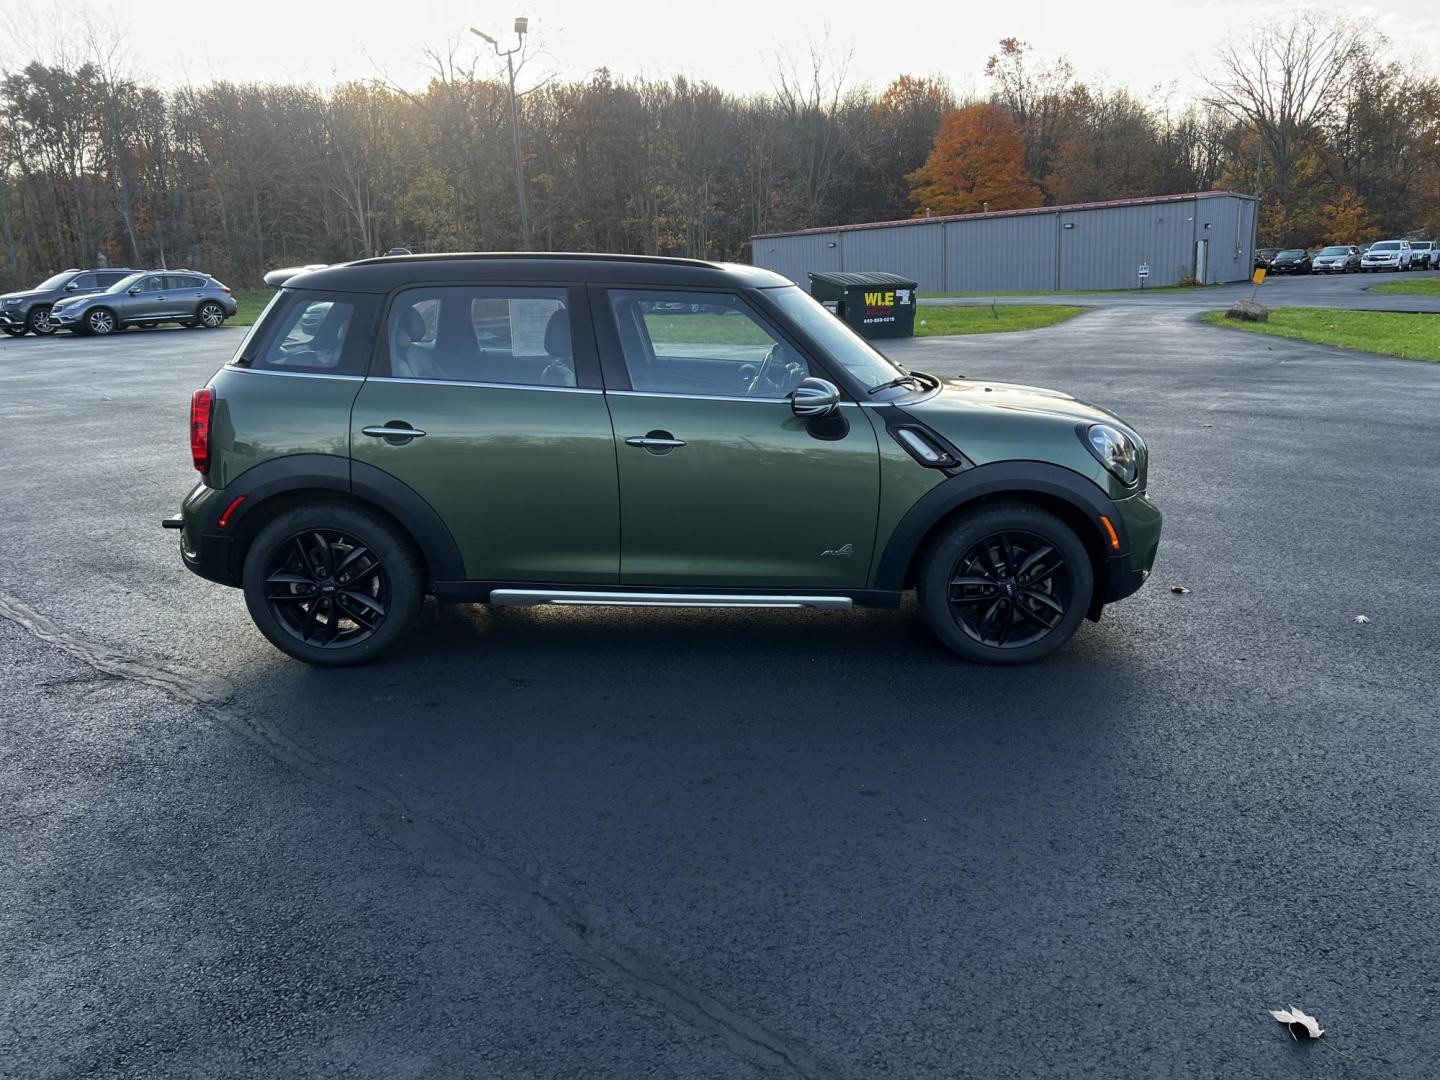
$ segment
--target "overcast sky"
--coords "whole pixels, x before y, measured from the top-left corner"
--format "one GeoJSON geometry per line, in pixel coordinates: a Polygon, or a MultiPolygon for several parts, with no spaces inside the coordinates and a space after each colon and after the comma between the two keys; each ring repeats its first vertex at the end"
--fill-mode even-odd
{"type": "MultiPolygon", "coordinates": [[[[284,80],[327,85],[346,79],[385,77],[408,87],[424,84],[423,53],[463,34],[460,56],[470,57],[481,43],[463,32],[471,24],[498,36],[521,14],[530,17],[533,42],[541,48],[526,77],[583,78],[601,66],[623,75],[665,76],[681,73],[740,92],[770,89],[780,52],[804,60],[814,42],[836,57],[849,53],[852,79],[881,87],[898,73],[946,75],[960,92],[985,89],[984,62],[1000,38],[1011,35],[1031,42],[1042,56],[1068,55],[1081,78],[1126,85],[1141,92],[1176,82],[1188,94],[1219,41],[1257,20],[1286,13],[1294,4],[1232,0],[1178,0],[996,3],[884,3],[877,0],[504,0],[497,2],[441,0],[226,0],[188,5],[172,0],[0,0],[0,17],[36,40],[0,43],[0,59],[9,67],[52,49],[56,30],[72,38],[86,20],[120,30],[136,73],[161,84],[212,80],[284,80]]],[[[1346,11],[1386,32],[1398,54],[1433,72],[1440,56],[1440,0],[1395,0],[1359,5],[1320,0],[1311,7],[1346,11]]]]}

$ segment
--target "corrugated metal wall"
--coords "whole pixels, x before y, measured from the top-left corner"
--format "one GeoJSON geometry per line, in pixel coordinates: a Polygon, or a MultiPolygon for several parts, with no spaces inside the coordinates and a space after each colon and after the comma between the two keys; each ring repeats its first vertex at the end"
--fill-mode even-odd
{"type": "Polygon", "coordinates": [[[1206,241],[1206,283],[1246,280],[1252,268],[1256,205],[1252,199],[1227,195],[1123,206],[1108,206],[1003,217],[987,217],[755,238],[752,261],[808,287],[808,272],[817,270],[886,271],[913,277],[924,292],[961,292],[1125,289],[1139,287],[1139,265],[1148,264],[1147,287],[1175,284],[1197,270],[1197,243],[1206,241]]]}
{"type": "Polygon", "coordinates": [[[1056,240],[1053,213],[1004,218],[978,219],[966,222],[947,222],[938,227],[945,229],[946,271],[942,287],[934,290],[921,281],[920,291],[1050,290],[1056,288],[1055,254],[1056,240]]]}

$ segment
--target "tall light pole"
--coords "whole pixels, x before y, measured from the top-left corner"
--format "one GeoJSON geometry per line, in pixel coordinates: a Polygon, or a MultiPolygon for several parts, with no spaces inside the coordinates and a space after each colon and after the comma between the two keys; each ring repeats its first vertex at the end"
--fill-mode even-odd
{"type": "Polygon", "coordinates": [[[517,45],[509,50],[501,50],[497,40],[472,26],[471,32],[492,45],[497,55],[506,58],[509,84],[509,106],[514,155],[516,190],[519,217],[521,250],[528,250],[531,246],[518,114],[513,55],[523,49],[525,35],[528,29],[528,19],[522,16],[514,19],[514,31],[517,36],[517,45]]]}

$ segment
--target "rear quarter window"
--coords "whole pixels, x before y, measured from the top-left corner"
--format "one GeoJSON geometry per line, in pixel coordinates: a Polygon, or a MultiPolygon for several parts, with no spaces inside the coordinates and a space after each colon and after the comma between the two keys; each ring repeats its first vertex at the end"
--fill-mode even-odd
{"type": "Polygon", "coordinates": [[[233,363],[252,370],[300,374],[365,375],[373,343],[375,315],[379,305],[377,296],[345,293],[327,294],[309,291],[281,290],[243,343],[233,363]]]}

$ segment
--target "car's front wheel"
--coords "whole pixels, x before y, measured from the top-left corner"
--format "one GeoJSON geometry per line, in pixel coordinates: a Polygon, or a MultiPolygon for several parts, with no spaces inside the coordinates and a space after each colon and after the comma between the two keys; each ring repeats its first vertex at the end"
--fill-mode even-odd
{"type": "Polygon", "coordinates": [[[51,307],[47,305],[36,305],[29,314],[27,321],[27,326],[30,332],[38,336],[47,336],[55,333],[56,328],[49,318],[51,307]]]}
{"type": "Polygon", "coordinates": [[[22,336],[27,332],[25,326],[16,326],[6,325],[0,328],[7,334],[14,337],[22,336]]]}
{"type": "Polygon", "coordinates": [[[959,518],[929,546],[917,579],[918,600],[927,623],[947,646],[965,659],[990,664],[1021,664],[1055,652],[1072,636],[1090,606],[1094,581],[1089,555],[1074,531],[1053,513],[1025,503],[999,503],[981,507],[959,518]]]}
{"type": "Polygon", "coordinates": [[[112,333],[120,326],[116,317],[108,308],[95,308],[84,317],[84,324],[86,332],[97,335],[107,335],[112,333]]]}
{"type": "Polygon", "coordinates": [[[372,661],[399,640],[414,623],[424,602],[424,581],[420,560],[409,540],[384,519],[363,508],[336,502],[319,502],[283,512],[263,527],[246,553],[242,577],[246,602],[254,623],[275,646],[293,658],[317,666],[348,666],[372,661]]]}

